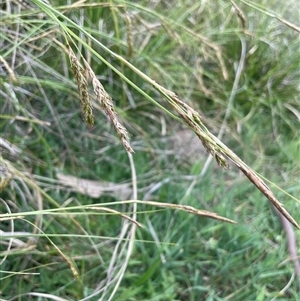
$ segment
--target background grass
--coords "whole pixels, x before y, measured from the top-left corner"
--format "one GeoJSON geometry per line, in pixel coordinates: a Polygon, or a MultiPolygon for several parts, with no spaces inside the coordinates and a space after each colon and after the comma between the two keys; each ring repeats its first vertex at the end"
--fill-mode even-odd
{"type": "MultiPolygon", "coordinates": [[[[77,90],[67,56],[54,40],[65,43],[61,28],[49,16],[37,9],[38,0],[21,7],[13,1],[1,1],[1,55],[3,59],[0,69],[2,164],[9,164],[15,177],[1,194],[1,213],[13,212],[26,217],[12,221],[1,221],[2,238],[0,246],[3,260],[0,268],[1,298],[5,300],[102,300],[182,300],[296,300],[300,297],[296,280],[289,283],[294,274],[286,247],[286,236],[263,195],[234,167],[224,172],[213,163],[206,167],[207,153],[199,146],[186,155],[196,144],[195,140],[183,139],[184,127],[128,84],[127,78],[169,111],[176,114],[152,86],[73,25],[60,18],[82,40],[77,43],[77,54],[82,53],[115,103],[119,118],[128,129],[135,152],[133,159],[137,175],[138,199],[181,204],[212,211],[239,222],[233,225],[180,212],[138,204],[138,221],[145,226],[137,229],[134,247],[124,276],[120,271],[126,259],[130,230],[129,225],[117,215],[88,209],[86,205],[105,206],[129,214],[134,210],[113,192],[94,198],[71,190],[57,180],[57,173],[99,181],[99,186],[106,182],[131,184],[132,167],[108,120],[95,104],[95,127],[90,131],[82,120],[77,90]],[[7,62],[18,80],[14,83],[3,61],[7,62]],[[75,280],[69,265],[78,268],[79,278],[75,280]],[[121,72],[122,78],[104,64],[109,63],[121,72]],[[118,279],[122,279],[119,289],[113,294],[118,279]],[[9,248],[10,231],[13,245],[9,248]],[[79,206],[67,211],[64,207],[79,206]],[[46,210],[60,208],[56,213],[46,210]],[[39,232],[33,223],[44,232],[39,232]],[[71,264],[62,254],[70,258],[71,264]]],[[[88,1],[71,7],[60,1],[52,1],[51,5],[112,51],[121,56],[163,86],[173,91],[201,113],[208,128],[217,136],[226,120],[223,141],[251,167],[271,181],[276,195],[295,219],[299,221],[299,161],[299,34],[270,15],[270,11],[298,25],[297,2],[265,1],[236,1],[247,21],[245,31],[230,2],[218,0],[209,2],[147,1],[111,1],[96,4],[88,1]],[[232,91],[243,43],[246,49],[244,67],[236,90],[232,91]]]]}

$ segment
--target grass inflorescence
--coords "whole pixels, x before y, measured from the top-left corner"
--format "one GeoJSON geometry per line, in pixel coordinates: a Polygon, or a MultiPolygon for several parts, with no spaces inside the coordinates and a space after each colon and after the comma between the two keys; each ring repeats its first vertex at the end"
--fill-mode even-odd
{"type": "Polygon", "coordinates": [[[77,84],[81,103],[81,109],[86,122],[87,123],[89,127],[93,127],[94,123],[94,116],[92,110],[92,105],[90,99],[88,88],[88,87],[85,70],[82,67],[80,63],[75,54],[69,45],[68,46],[68,53],[70,60],[72,71],[77,84]]]}

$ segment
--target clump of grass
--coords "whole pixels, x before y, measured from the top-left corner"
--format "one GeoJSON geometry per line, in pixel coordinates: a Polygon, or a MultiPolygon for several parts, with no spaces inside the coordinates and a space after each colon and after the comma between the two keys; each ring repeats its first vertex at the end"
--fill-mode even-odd
{"type": "MultiPolygon", "coordinates": [[[[40,71],[34,65],[28,76],[24,69],[13,67],[9,53],[18,44],[17,52],[28,54],[28,47],[34,47],[34,40],[9,44],[13,39],[6,39],[6,53],[2,56],[19,81],[9,86],[12,96],[15,91],[16,98],[4,97],[6,105],[0,107],[4,117],[5,108],[11,108],[5,117],[9,121],[3,133],[9,140],[14,139],[37,156],[39,160],[26,162],[33,174],[29,173],[30,178],[37,180],[36,186],[24,177],[23,186],[19,184],[22,174],[4,191],[14,203],[14,210],[27,216],[44,214],[43,223],[38,225],[46,234],[40,233],[42,241],[29,251],[17,249],[13,252],[5,251],[9,256],[0,269],[7,272],[13,264],[18,275],[0,278],[4,299],[28,292],[37,295],[35,284],[39,283],[38,291],[51,292],[48,298],[99,299],[106,300],[123,278],[116,300],[148,300],[154,298],[164,300],[198,300],[219,299],[260,300],[281,294],[288,299],[297,292],[292,289],[279,292],[279,287],[288,281],[291,271],[290,264],[277,265],[287,258],[279,225],[262,202],[257,202],[262,196],[234,170],[228,172],[225,179],[220,172],[195,178],[199,184],[187,198],[182,198],[190,182],[182,180],[182,165],[179,159],[176,163],[162,151],[159,159],[152,143],[132,157],[138,170],[140,194],[148,197],[140,204],[164,208],[161,212],[144,210],[138,213],[138,220],[143,224],[145,214],[149,227],[139,230],[133,254],[128,249],[128,222],[135,224],[130,203],[136,204],[137,195],[130,201],[111,202],[108,206],[118,206],[118,210],[104,209],[105,196],[101,196],[100,203],[64,188],[55,179],[53,170],[58,167],[77,176],[128,180],[128,164],[124,150],[107,143],[107,133],[99,122],[92,132],[86,132],[84,124],[76,122],[73,117],[79,111],[72,100],[76,87],[85,102],[80,105],[86,122],[91,126],[93,96],[87,89],[91,77],[97,101],[108,116],[126,150],[127,132],[118,122],[112,98],[118,104],[116,95],[125,98],[138,90],[144,97],[134,96],[138,110],[127,107],[127,116],[133,115],[132,121],[144,125],[142,133],[151,137],[160,135],[156,123],[150,124],[142,117],[151,115],[156,122],[161,116],[167,121],[164,130],[168,135],[173,124],[163,115],[157,115],[158,108],[193,130],[221,167],[227,167],[226,158],[235,162],[251,181],[257,181],[256,174],[210,133],[205,124],[213,125],[217,128],[227,103],[226,81],[231,86],[232,67],[229,62],[235,55],[232,45],[238,35],[243,35],[242,30],[225,25],[222,30],[211,21],[231,23],[229,1],[195,3],[187,9],[187,4],[172,6],[176,1],[157,1],[149,7],[129,1],[118,6],[117,2],[93,4],[79,2],[73,6],[53,7],[49,11],[55,18],[57,12],[70,41],[76,40],[85,54],[89,52],[93,61],[101,61],[105,64],[87,65],[83,57],[73,59],[74,76],[78,87],[69,79],[67,63],[65,75],[59,74],[62,61],[57,61],[58,68],[41,63],[45,58],[32,60],[42,66],[40,71]],[[66,250],[76,262],[82,283],[74,281],[68,265],[60,265],[62,255],[45,239],[48,234],[61,250],[66,250]],[[217,218],[221,215],[240,222],[238,227],[209,221],[181,212],[171,212],[165,208],[184,210],[194,214],[217,218]],[[43,275],[28,278],[14,291],[16,281],[23,280],[18,267],[25,263],[43,275]],[[35,124],[36,118],[31,116],[28,134],[18,138],[21,129],[25,128],[28,121],[20,119],[28,112],[52,122],[51,128],[45,124],[35,124]],[[32,189],[39,190],[46,207],[61,207],[57,211],[47,210],[31,211],[36,205],[36,194],[32,194],[32,201],[27,204],[32,189]],[[132,11],[132,20],[123,19],[128,27],[122,28],[121,17],[114,25],[106,9],[114,11],[117,20],[119,9],[132,11]],[[212,123],[185,102],[184,97],[192,102],[201,100],[202,115],[208,116],[209,106],[202,105],[209,102],[214,109],[212,123]],[[54,117],[50,119],[45,103],[47,95],[65,97],[66,101],[57,104],[52,96],[48,109],[55,112],[54,117]],[[175,115],[153,99],[153,94],[160,99],[153,87],[168,100],[175,115]],[[205,59],[200,62],[202,70],[192,64],[195,53],[190,53],[187,46],[194,43],[198,56],[205,59]],[[42,263],[57,264],[62,268],[56,273],[61,277],[57,282],[53,282],[53,270],[42,263]],[[176,39],[184,49],[185,65],[176,57],[176,39]],[[156,114],[141,105],[146,99],[156,105],[156,114]],[[194,81],[195,71],[203,80],[203,92],[194,81]],[[64,207],[74,202],[79,205],[67,212],[64,207]],[[198,209],[199,205],[207,210],[214,208],[218,215],[198,209]],[[168,185],[164,178],[169,171],[172,175],[168,185]],[[71,156],[78,158],[75,165],[69,164],[71,156]],[[92,26],[104,19],[101,29],[92,26]],[[61,203],[49,201],[50,194],[61,203]],[[16,111],[12,104],[17,105],[25,110],[16,111]],[[123,216],[121,222],[110,215],[123,216]],[[59,123],[53,122],[55,115],[59,116],[59,123]],[[228,62],[226,58],[224,48],[228,48],[228,62]],[[128,262],[130,271],[124,274],[128,262]],[[126,52],[131,61],[132,65],[126,60],[126,52]],[[150,78],[160,81],[160,86],[150,78]],[[156,195],[154,187],[160,187],[156,195]],[[105,34],[115,31],[115,35],[105,34]],[[149,78],[143,73],[152,74],[149,78]],[[84,21],[80,26],[77,21],[84,21]]],[[[249,124],[244,119],[241,127],[247,127],[247,143],[243,131],[237,133],[241,156],[253,150],[254,130],[267,132],[258,117],[254,126],[249,113],[249,124]]],[[[247,63],[260,73],[256,63],[262,62],[262,69],[269,65],[256,53],[255,34],[252,34],[247,63]],[[259,59],[255,64],[251,62],[252,57],[259,59]]],[[[271,163],[258,166],[281,172],[287,180],[283,187],[293,193],[298,190],[289,183],[290,178],[280,162],[271,163]]],[[[239,99],[247,112],[247,106],[253,101],[256,108],[261,107],[260,99],[245,91],[247,102],[239,99]]],[[[226,141],[235,134],[234,120],[229,120],[226,141]]],[[[17,19],[26,21],[32,33],[36,32],[35,23],[20,14],[17,19]]],[[[14,77],[3,61],[8,76],[0,78],[8,88],[8,77],[14,77]]],[[[233,116],[240,121],[244,115],[233,105],[233,116]]],[[[260,94],[265,82],[258,84],[255,77],[255,92],[260,94]]],[[[263,182],[257,182],[267,195],[270,191],[263,182]]],[[[247,89],[251,90],[251,74],[247,74],[247,89]]],[[[299,213],[295,203],[294,217],[297,222],[299,213]]],[[[296,100],[290,107],[296,113],[296,100]]],[[[264,103],[268,106],[268,99],[264,93],[264,103]]],[[[256,162],[246,159],[257,169],[256,162]]],[[[135,139],[133,146],[143,142],[135,139]]],[[[269,123],[270,115],[262,118],[269,123]]],[[[263,156],[259,148],[257,158],[263,156]]],[[[44,2],[33,0],[42,6],[44,2]]],[[[281,134],[282,141],[288,140],[281,134]]],[[[265,78],[269,81],[269,73],[265,78]]]]}

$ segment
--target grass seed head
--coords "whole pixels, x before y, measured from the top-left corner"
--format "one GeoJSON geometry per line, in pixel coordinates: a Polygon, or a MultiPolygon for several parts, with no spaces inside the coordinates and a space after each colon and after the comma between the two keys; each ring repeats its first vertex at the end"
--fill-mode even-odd
{"type": "Polygon", "coordinates": [[[118,121],[116,112],[115,111],[113,102],[111,97],[106,91],[101,83],[98,79],[90,66],[87,62],[88,61],[84,60],[84,65],[85,63],[86,70],[92,80],[92,83],[95,95],[96,95],[96,99],[99,103],[101,107],[105,112],[108,116],[110,120],[113,125],[116,132],[123,146],[126,150],[127,151],[131,153],[135,153],[134,152],[130,145],[128,133],[125,127],[118,121]]]}
{"type": "Polygon", "coordinates": [[[127,37],[128,53],[128,57],[132,57],[134,51],[133,42],[132,24],[130,16],[128,12],[126,10],[125,13],[125,19],[126,27],[127,37]]]}
{"type": "Polygon", "coordinates": [[[68,46],[68,52],[72,70],[75,80],[77,84],[81,103],[81,110],[84,117],[85,121],[90,128],[94,125],[94,117],[92,109],[92,106],[88,90],[88,86],[86,76],[84,70],[80,64],[80,63],[75,54],[69,45],[68,46]]]}

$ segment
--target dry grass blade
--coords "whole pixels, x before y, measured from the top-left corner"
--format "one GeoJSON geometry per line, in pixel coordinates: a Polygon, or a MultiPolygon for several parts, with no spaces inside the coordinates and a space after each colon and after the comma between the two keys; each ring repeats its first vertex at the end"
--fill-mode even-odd
{"type": "Polygon", "coordinates": [[[70,187],[69,190],[75,191],[89,196],[93,198],[98,198],[104,194],[108,194],[121,199],[127,199],[131,196],[132,192],[132,188],[130,184],[126,183],[122,183],[120,184],[111,182],[103,181],[98,181],[80,178],[74,176],[66,175],[61,173],[57,173],[56,175],[60,183],[60,187],[70,187]]]}
{"type": "MultiPolygon", "coordinates": [[[[287,242],[287,246],[290,256],[290,260],[293,262],[294,266],[295,275],[296,277],[300,277],[300,258],[297,254],[297,245],[296,236],[292,226],[280,213],[276,208],[273,208],[276,214],[280,220],[283,228],[286,234],[287,242]]],[[[300,290],[300,281],[299,283],[299,292],[300,290]]]]}
{"type": "Polygon", "coordinates": [[[89,75],[92,80],[92,84],[96,95],[96,99],[100,104],[101,108],[105,111],[114,127],[123,146],[129,153],[134,153],[134,152],[130,145],[128,133],[125,127],[118,121],[114,107],[112,99],[108,93],[105,90],[103,86],[98,79],[90,66],[85,59],[83,59],[85,64],[86,69],[89,75]]]}
{"type": "Polygon", "coordinates": [[[243,30],[247,29],[246,28],[246,18],[243,12],[242,11],[236,4],[233,0],[230,0],[230,1],[234,7],[238,17],[240,19],[242,26],[243,30]]]}
{"type": "Polygon", "coordinates": [[[154,205],[159,207],[170,208],[188,212],[196,215],[203,216],[215,219],[226,222],[236,224],[236,222],[230,219],[220,216],[215,213],[203,210],[199,210],[191,206],[176,204],[167,203],[153,202],[149,201],[145,201],[146,204],[154,205]]]}
{"type": "Polygon", "coordinates": [[[121,203],[133,203],[133,202],[160,207],[167,208],[184,211],[190,213],[200,216],[203,216],[230,223],[236,224],[236,222],[230,219],[220,216],[215,213],[203,210],[199,210],[191,206],[183,205],[178,204],[166,203],[151,201],[150,201],[128,200],[130,201],[124,201],[121,203]]]}
{"type": "Polygon", "coordinates": [[[220,66],[223,76],[224,80],[228,80],[229,77],[228,74],[227,70],[226,65],[222,56],[222,53],[220,47],[214,43],[209,40],[208,38],[204,37],[197,33],[187,28],[185,29],[193,35],[201,39],[203,42],[214,50],[217,58],[220,64],[220,66]]]}
{"type": "Polygon", "coordinates": [[[6,60],[0,55],[0,62],[2,62],[6,69],[8,73],[10,78],[13,82],[17,82],[17,80],[13,70],[10,67],[6,60]]]}
{"type": "MultiPolygon", "coordinates": [[[[77,279],[79,278],[79,273],[76,266],[75,265],[70,257],[63,253],[57,245],[49,238],[45,232],[40,229],[37,230],[42,233],[52,245],[69,266],[70,269],[72,273],[74,278],[77,279]]],[[[25,221],[32,225],[32,226],[36,227],[37,226],[27,220],[23,220],[25,221]]]]}
{"type": "Polygon", "coordinates": [[[0,222],[11,220],[22,219],[26,218],[24,217],[26,216],[18,215],[20,216],[6,217],[1,214],[0,217],[0,222]]]}
{"type": "Polygon", "coordinates": [[[68,299],[61,298],[61,297],[46,293],[36,292],[30,292],[25,295],[32,296],[40,298],[43,298],[56,301],[67,301],[68,299]]]}
{"type": "Polygon", "coordinates": [[[143,226],[138,222],[134,219],[116,210],[104,207],[99,207],[93,206],[95,207],[89,207],[89,209],[97,210],[102,211],[103,211],[115,214],[120,216],[126,219],[140,227],[143,228],[143,226]]]}
{"type": "Polygon", "coordinates": [[[253,8],[271,17],[276,19],[287,26],[300,33],[300,27],[299,27],[296,25],[277,15],[277,14],[265,8],[264,9],[260,8],[257,4],[249,2],[244,0],[239,0],[248,6],[253,8]]]}
{"type": "Polygon", "coordinates": [[[84,70],[80,64],[80,63],[75,54],[71,48],[70,45],[67,45],[68,53],[70,61],[73,74],[77,84],[80,97],[81,105],[81,110],[83,114],[85,121],[90,128],[94,125],[94,118],[92,110],[92,107],[89,94],[88,91],[88,86],[84,70]]]}
{"type": "Polygon", "coordinates": [[[276,16],[275,17],[275,18],[287,26],[300,33],[300,27],[299,27],[292,23],[280,17],[276,16]]]}

